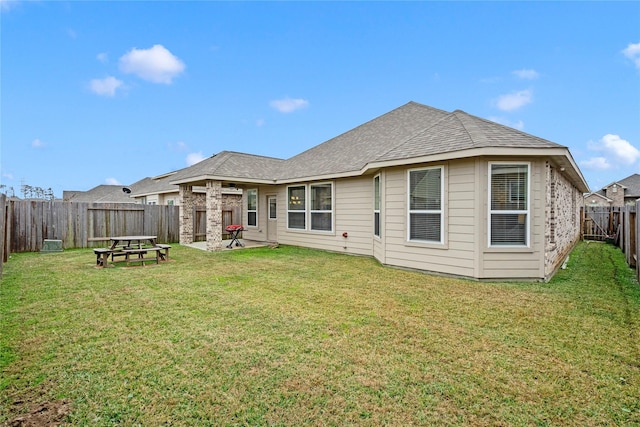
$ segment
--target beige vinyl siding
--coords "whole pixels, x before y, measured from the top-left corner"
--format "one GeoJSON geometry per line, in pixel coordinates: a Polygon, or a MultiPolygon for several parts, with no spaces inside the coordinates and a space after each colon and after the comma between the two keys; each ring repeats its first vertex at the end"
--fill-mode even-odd
{"type": "MultiPolygon", "coordinates": [[[[387,231],[385,224],[386,213],[384,208],[384,204],[386,199],[386,190],[385,185],[386,181],[385,177],[386,175],[384,170],[377,175],[380,177],[380,191],[381,195],[380,200],[380,237],[376,236],[373,236],[373,203],[371,207],[372,213],[372,220],[371,229],[373,245],[373,257],[382,263],[386,263],[386,235],[387,231]]],[[[376,197],[373,193],[373,176],[372,179],[372,197],[376,197]]]]}
{"type": "MultiPolygon", "coordinates": [[[[272,194],[276,193],[276,186],[253,186],[245,189],[243,197],[242,224],[246,228],[242,233],[243,238],[256,241],[267,241],[267,232],[268,206],[266,198],[267,194],[272,194]],[[247,214],[247,204],[246,189],[257,189],[257,226],[246,227],[248,223],[247,214]]],[[[282,214],[280,204],[280,199],[278,196],[278,218],[282,214]]]]}
{"type": "Polygon", "coordinates": [[[488,192],[489,160],[504,161],[504,159],[488,159],[482,163],[484,188],[483,195],[485,202],[483,206],[481,224],[484,230],[484,240],[481,244],[482,257],[480,278],[491,279],[516,278],[529,279],[539,279],[544,278],[545,193],[546,189],[544,162],[533,159],[513,159],[514,162],[530,161],[530,204],[529,208],[530,222],[530,233],[529,248],[490,248],[488,240],[488,192]]]}
{"type": "MultiPolygon", "coordinates": [[[[387,171],[386,176],[384,212],[385,212],[384,228],[386,232],[386,264],[441,273],[468,276],[474,276],[474,252],[475,248],[474,237],[474,216],[476,200],[475,183],[475,165],[473,161],[455,161],[444,165],[443,177],[444,181],[444,244],[426,244],[407,241],[407,174],[408,168],[398,168],[387,171]]],[[[424,166],[438,166],[438,164],[424,166]]]]}
{"type": "Polygon", "coordinates": [[[279,187],[278,195],[278,243],[362,255],[373,255],[372,237],[373,233],[373,182],[371,176],[334,180],[334,209],[333,213],[334,228],[333,232],[322,232],[307,230],[292,230],[287,228],[286,217],[286,186],[279,187]],[[343,232],[349,233],[347,239],[342,236],[343,232]]]}

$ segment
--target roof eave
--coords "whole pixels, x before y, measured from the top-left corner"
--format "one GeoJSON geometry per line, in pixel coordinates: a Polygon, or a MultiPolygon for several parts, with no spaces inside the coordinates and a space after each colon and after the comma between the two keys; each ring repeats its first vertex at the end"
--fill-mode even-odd
{"type": "Polygon", "coordinates": [[[205,186],[207,181],[217,181],[233,183],[254,184],[276,184],[276,179],[259,179],[244,177],[221,176],[213,175],[201,175],[199,176],[185,178],[173,181],[170,181],[170,184],[177,185],[188,185],[205,186]]]}
{"type": "Polygon", "coordinates": [[[550,157],[568,175],[575,186],[583,193],[590,191],[587,183],[572,157],[567,147],[560,147],[536,148],[523,148],[513,147],[506,149],[503,147],[489,147],[475,148],[451,152],[401,159],[390,160],[370,163],[364,167],[362,173],[366,173],[367,170],[422,163],[429,163],[484,156],[498,156],[502,157],[506,156],[541,157],[550,157]]]}

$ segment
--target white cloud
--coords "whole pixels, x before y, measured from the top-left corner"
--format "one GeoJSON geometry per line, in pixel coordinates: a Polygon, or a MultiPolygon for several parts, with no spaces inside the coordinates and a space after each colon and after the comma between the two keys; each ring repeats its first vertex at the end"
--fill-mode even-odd
{"type": "Polygon", "coordinates": [[[90,82],[90,87],[91,91],[98,95],[111,97],[115,96],[116,92],[118,88],[122,87],[123,82],[112,76],[109,76],[103,79],[92,79],[90,82]]]}
{"type": "Polygon", "coordinates": [[[0,0],[0,11],[5,10],[3,11],[7,11],[9,10],[19,2],[16,0],[0,0]]]}
{"type": "Polygon", "coordinates": [[[619,135],[611,134],[607,134],[596,142],[590,141],[587,146],[588,150],[599,152],[600,154],[580,163],[584,168],[599,171],[617,169],[635,164],[640,158],[640,151],[629,142],[623,139],[619,135]]]}
{"type": "Polygon", "coordinates": [[[103,63],[109,62],[108,61],[108,53],[104,52],[102,53],[100,53],[96,56],[97,60],[103,63]]]}
{"type": "Polygon", "coordinates": [[[189,150],[189,148],[187,144],[183,141],[178,141],[176,142],[170,142],[168,145],[169,149],[173,151],[180,152],[185,152],[189,150]]]}
{"type": "Polygon", "coordinates": [[[37,138],[32,141],[31,146],[34,148],[43,148],[45,144],[39,139],[37,138]]]}
{"type": "Polygon", "coordinates": [[[507,126],[520,130],[524,130],[524,121],[520,120],[513,122],[503,117],[493,116],[489,117],[488,116],[488,120],[507,126]]]}
{"type": "Polygon", "coordinates": [[[606,158],[602,157],[593,157],[586,161],[580,162],[581,166],[586,169],[590,169],[598,171],[603,171],[608,170],[612,168],[612,166],[606,158]]]}
{"type": "Polygon", "coordinates": [[[14,178],[13,174],[8,172],[5,172],[1,175],[5,178],[10,179],[8,180],[13,180],[14,178]]]}
{"type": "Polygon", "coordinates": [[[145,80],[155,83],[171,84],[173,79],[183,72],[185,68],[185,64],[162,45],[157,44],[148,49],[141,49],[133,48],[119,59],[120,68],[122,72],[134,74],[145,80]]]}
{"type": "Polygon", "coordinates": [[[196,153],[192,153],[188,154],[186,158],[186,162],[188,166],[191,166],[205,159],[201,151],[196,153]]]}
{"type": "Polygon", "coordinates": [[[513,71],[513,74],[522,79],[530,80],[534,80],[538,78],[540,74],[536,71],[532,69],[520,69],[522,70],[517,70],[513,71]]]}
{"type": "Polygon", "coordinates": [[[531,90],[520,90],[522,91],[512,92],[512,93],[499,96],[496,102],[497,107],[501,110],[506,111],[513,111],[518,109],[532,102],[533,98],[533,94],[531,90]]]}
{"type": "Polygon", "coordinates": [[[111,177],[105,179],[105,184],[110,185],[122,185],[120,181],[115,178],[111,177]]]}
{"type": "Polygon", "coordinates": [[[634,44],[630,43],[622,52],[624,55],[635,63],[636,68],[640,69],[640,43],[634,44]]]}
{"type": "Polygon", "coordinates": [[[290,113],[299,109],[306,108],[310,103],[306,100],[298,98],[299,99],[294,99],[287,97],[285,98],[271,101],[270,106],[283,113],[290,113]]]}
{"type": "Polygon", "coordinates": [[[614,134],[607,134],[601,138],[598,142],[589,142],[588,146],[589,150],[603,152],[605,157],[619,164],[627,165],[631,165],[637,161],[640,157],[640,151],[629,142],[614,134]]]}
{"type": "Polygon", "coordinates": [[[257,127],[261,127],[265,125],[266,123],[265,119],[261,118],[256,120],[256,125],[257,127]]]}

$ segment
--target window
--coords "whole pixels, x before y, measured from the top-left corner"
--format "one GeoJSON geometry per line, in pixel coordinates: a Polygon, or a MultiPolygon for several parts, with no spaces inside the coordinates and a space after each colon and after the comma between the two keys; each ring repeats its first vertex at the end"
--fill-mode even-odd
{"type": "Polygon", "coordinates": [[[491,246],[528,246],[529,222],[529,164],[509,164],[495,163],[490,165],[490,187],[489,240],[491,246]]]}
{"type": "Polygon", "coordinates": [[[288,187],[287,213],[288,217],[288,228],[295,229],[321,231],[333,231],[333,183],[320,183],[316,184],[303,185],[288,187]]]}
{"type": "Polygon", "coordinates": [[[411,241],[420,241],[436,243],[443,243],[443,183],[442,179],[443,171],[443,167],[436,167],[409,171],[409,187],[408,191],[409,197],[409,221],[408,239],[411,241]]]}
{"type": "Polygon", "coordinates": [[[288,201],[287,205],[288,215],[288,228],[295,229],[306,229],[305,215],[306,209],[306,186],[296,186],[294,187],[288,187],[288,201]]]}
{"type": "Polygon", "coordinates": [[[269,202],[268,217],[271,220],[277,219],[277,204],[276,197],[269,197],[268,202],[269,202]]]}
{"type": "Polygon", "coordinates": [[[325,183],[323,184],[314,184],[310,185],[310,199],[311,230],[326,231],[332,231],[332,183],[325,183]]]}
{"type": "Polygon", "coordinates": [[[374,177],[374,235],[378,237],[382,236],[381,235],[380,226],[380,214],[381,198],[380,175],[374,177]]]}
{"type": "Polygon", "coordinates": [[[251,189],[247,191],[247,226],[257,226],[257,189],[251,189]]]}

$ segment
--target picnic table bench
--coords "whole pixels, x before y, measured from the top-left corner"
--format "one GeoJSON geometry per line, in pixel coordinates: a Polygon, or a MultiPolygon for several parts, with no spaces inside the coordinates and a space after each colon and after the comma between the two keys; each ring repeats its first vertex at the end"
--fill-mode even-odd
{"type": "Polygon", "coordinates": [[[155,261],[157,265],[161,260],[166,262],[169,258],[169,250],[172,246],[165,244],[156,244],[156,236],[120,236],[110,238],[112,244],[107,248],[95,248],[94,253],[96,256],[96,265],[100,267],[106,267],[110,255],[113,263],[116,257],[124,257],[127,266],[134,262],[139,262],[144,266],[146,262],[155,261]]]}

